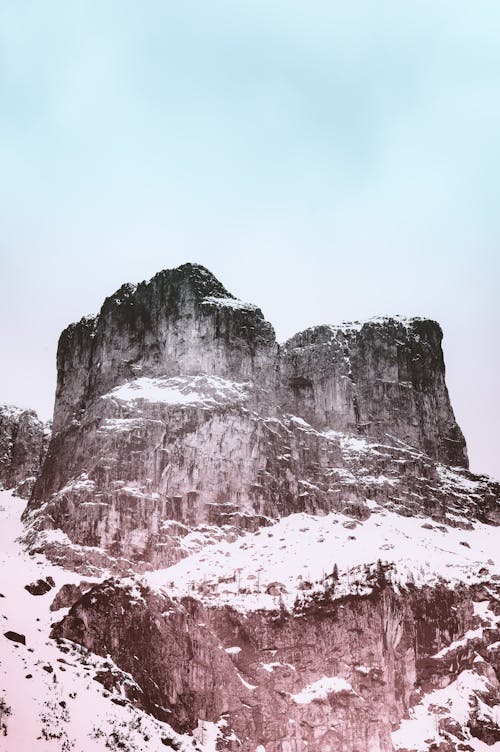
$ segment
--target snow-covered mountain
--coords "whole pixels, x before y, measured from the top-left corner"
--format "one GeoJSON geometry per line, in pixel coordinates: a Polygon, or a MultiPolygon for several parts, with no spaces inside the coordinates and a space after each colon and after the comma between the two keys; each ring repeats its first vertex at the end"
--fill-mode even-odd
{"type": "Polygon", "coordinates": [[[237,300],[203,267],[187,264],[137,286],[125,285],[105,302],[98,317],[87,317],[62,332],[58,350],[58,377],[52,437],[21,524],[19,501],[3,491],[3,572],[5,640],[3,719],[6,749],[214,749],[248,752],[366,752],[500,749],[499,484],[469,471],[465,441],[454,417],[447,392],[439,324],[425,319],[388,318],[308,329],[280,346],[258,307],[237,300]],[[79,721],[75,692],[92,709],[89,722],[79,721]],[[34,697],[27,712],[24,685],[34,697]]]}

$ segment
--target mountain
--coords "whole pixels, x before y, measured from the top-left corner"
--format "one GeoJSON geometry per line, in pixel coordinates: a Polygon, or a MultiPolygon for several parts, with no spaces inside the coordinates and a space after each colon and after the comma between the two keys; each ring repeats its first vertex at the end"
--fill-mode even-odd
{"type": "MultiPolygon", "coordinates": [[[[6,541],[11,570],[45,573],[33,586],[44,593],[21,596],[40,605],[28,625],[44,651],[70,651],[72,668],[57,696],[69,718],[58,710],[44,733],[64,741],[67,749],[94,749],[99,740],[112,749],[192,749],[261,752],[399,752],[500,749],[500,563],[498,555],[499,484],[469,471],[465,440],[455,419],[447,390],[439,324],[426,319],[384,318],[305,330],[281,345],[258,307],[238,300],[203,266],[186,264],[135,286],[125,285],[105,301],[98,315],[69,326],[60,337],[57,358],[58,375],[52,437],[18,531],[29,553],[6,541]],[[118,715],[78,737],[71,694],[75,682],[88,702],[119,704],[118,715]],[[92,692],[91,674],[106,690],[92,692]]],[[[29,671],[49,693],[43,666],[30,658],[29,671]]],[[[5,610],[11,633],[23,634],[18,613],[5,610]]],[[[13,659],[26,654],[18,643],[11,647],[13,659]]],[[[12,520],[11,496],[3,511],[12,520]]],[[[10,606],[17,590],[11,585],[10,606]]]]}
{"type": "Polygon", "coordinates": [[[460,478],[469,479],[465,442],[453,414],[446,388],[440,327],[433,321],[387,319],[306,330],[280,346],[258,307],[237,301],[205,268],[189,264],[160,274],[136,287],[125,285],[105,301],[99,314],[66,328],[58,346],[58,376],[52,440],[29,506],[38,528],[56,527],[72,540],[146,567],[172,563],[182,555],[182,542],[189,531],[231,526],[235,531],[252,530],[294,512],[348,511],[361,518],[367,514],[366,495],[392,508],[410,511],[423,508],[439,521],[473,512],[486,520],[497,514],[496,491],[483,482],[480,509],[475,509],[475,498],[464,501],[442,476],[442,465],[462,467],[460,478]]]}

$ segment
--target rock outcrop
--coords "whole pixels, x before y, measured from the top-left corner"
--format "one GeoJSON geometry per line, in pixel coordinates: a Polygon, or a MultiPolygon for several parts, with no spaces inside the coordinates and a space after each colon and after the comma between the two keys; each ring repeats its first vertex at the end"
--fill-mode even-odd
{"type": "Polygon", "coordinates": [[[135,567],[170,563],[182,555],[180,541],[194,527],[251,529],[293,512],[350,509],[355,517],[369,514],[364,503],[367,496],[407,514],[421,507],[441,520],[448,513],[497,520],[498,486],[476,478],[480,494],[464,499],[463,484],[469,479],[465,442],[453,414],[446,387],[439,325],[429,320],[376,319],[370,322],[318,327],[300,333],[279,347],[272,328],[257,307],[237,300],[203,267],[188,264],[162,273],[136,287],[125,285],[106,301],[97,317],[83,319],[62,332],[58,349],[58,375],[52,440],[30,503],[32,529],[59,528],[73,541],[133,560],[135,567]],[[463,468],[457,487],[443,481],[439,469],[442,463],[463,468]]]}
{"type": "Polygon", "coordinates": [[[460,727],[446,707],[434,711],[443,744],[451,738],[455,745],[466,733],[486,737],[488,725],[485,710],[493,716],[500,697],[500,687],[495,673],[500,667],[489,646],[498,644],[499,626],[475,630],[482,635],[457,659],[453,644],[482,621],[476,616],[477,603],[488,603],[494,593],[482,587],[449,589],[441,585],[397,594],[389,587],[375,588],[369,597],[323,598],[291,613],[284,609],[243,614],[231,608],[205,608],[194,597],[176,601],[140,586],[123,585],[111,579],[82,597],[53,631],[53,637],[70,639],[100,655],[112,655],[120,669],[131,674],[143,691],[142,704],[154,715],[169,722],[179,732],[194,731],[203,720],[220,724],[219,749],[247,752],[264,749],[268,752],[393,752],[392,734],[413,705],[435,688],[452,688],[457,678],[473,673],[481,687],[481,676],[488,678],[489,698],[483,701],[483,718],[471,709],[460,727]]]}
{"type": "Polygon", "coordinates": [[[340,327],[318,326],[295,335],[283,347],[284,372],[288,388],[285,404],[293,414],[300,415],[317,428],[333,428],[340,431],[371,436],[379,439],[396,438],[446,464],[467,467],[465,441],[453,415],[445,382],[445,370],[441,346],[442,332],[437,322],[424,319],[403,320],[383,318],[360,324],[346,324],[340,327]]]}
{"type": "Polygon", "coordinates": [[[16,494],[25,498],[29,498],[44,458],[50,438],[50,426],[40,421],[33,410],[26,410],[9,405],[0,405],[0,485],[5,489],[15,489],[16,494]]]}
{"type": "Polygon", "coordinates": [[[67,328],[60,337],[57,358],[58,376],[54,415],[54,435],[80,420],[91,403],[117,386],[141,377],[169,377],[204,374],[242,381],[252,380],[264,386],[273,377],[272,366],[277,350],[273,329],[257,307],[237,301],[209,271],[200,266],[187,264],[176,269],[161,272],[149,281],[134,286],[127,283],[105,301],[98,316],[85,318],[67,328]]]}

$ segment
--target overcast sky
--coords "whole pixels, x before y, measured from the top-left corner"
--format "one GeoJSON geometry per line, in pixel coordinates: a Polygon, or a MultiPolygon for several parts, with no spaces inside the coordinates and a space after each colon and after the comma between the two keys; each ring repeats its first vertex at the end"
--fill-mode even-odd
{"type": "Polygon", "coordinates": [[[98,310],[104,298],[126,281],[138,281],[189,260],[207,265],[236,296],[259,304],[282,340],[306,326],[394,313],[435,317],[443,326],[448,383],[456,414],[468,441],[472,469],[500,476],[498,438],[500,426],[499,361],[500,6],[497,1],[414,2],[307,0],[99,1],[3,0],[0,4],[0,301],[1,345],[0,400],[35,407],[45,419],[53,410],[56,340],[67,323],[98,310]]]}

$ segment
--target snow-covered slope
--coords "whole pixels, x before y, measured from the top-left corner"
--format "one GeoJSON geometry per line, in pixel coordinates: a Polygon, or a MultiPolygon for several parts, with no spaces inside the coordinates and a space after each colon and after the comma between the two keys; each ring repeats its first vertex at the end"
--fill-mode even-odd
{"type": "MultiPolygon", "coordinates": [[[[52,565],[41,555],[31,556],[22,549],[17,539],[22,532],[21,515],[25,504],[7,491],[0,491],[0,610],[2,629],[0,640],[0,749],[10,752],[99,752],[105,749],[139,752],[159,752],[167,747],[180,750],[211,750],[211,744],[203,744],[191,735],[187,738],[177,734],[169,726],[136,707],[127,697],[141,694],[132,677],[118,670],[109,656],[105,658],[94,655],[74,644],[63,640],[58,643],[48,637],[52,626],[67,610],[49,611],[56,591],[67,583],[78,584],[82,576],[52,565]],[[32,595],[25,589],[25,585],[52,577],[55,585],[43,595],[32,595]]],[[[215,734],[208,723],[204,733],[206,739],[215,734]]]]}
{"type": "Polygon", "coordinates": [[[173,715],[178,718],[179,686],[187,685],[192,693],[195,712],[215,723],[223,721],[236,740],[220,749],[278,752],[288,749],[285,740],[293,738],[297,750],[385,752],[392,749],[425,752],[460,749],[485,750],[485,738],[493,751],[500,748],[499,716],[500,688],[496,673],[500,667],[500,563],[497,527],[473,521],[468,529],[433,523],[426,516],[405,517],[368,501],[371,515],[362,521],[337,512],[325,515],[293,514],[263,529],[228,540],[210,542],[210,536],[194,533],[184,537],[185,558],[173,566],[120,580],[109,580],[75,605],[56,633],[66,635],[103,654],[115,643],[118,665],[131,672],[142,687],[155,675],[170,676],[162,693],[173,715]],[[284,739],[278,741],[272,730],[249,730],[246,708],[260,708],[266,703],[268,716],[287,726],[284,739]],[[144,642],[140,668],[128,656],[135,623],[142,623],[146,615],[156,626],[152,636],[148,627],[140,633],[144,642]],[[121,623],[107,619],[104,604],[117,613],[129,601],[131,610],[121,623]],[[295,724],[316,730],[316,747],[307,731],[291,731],[295,724]],[[160,647],[175,642],[175,660],[160,647]],[[304,655],[300,660],[296,640],[303,639],[304,655]],[[179,634],[187,634],[188,644],[178,644],[179,634]],[[106,624],[114,630],[107,636],[106,624]]]}
{"type": "MultiPolygon", "coordinates": [[[[275,732],[261,731],[257,737],[229,711],[213,713],[204,689],[196,690],[202,671],[216,693],[235,680],[241,688],[241,711],[267,703],[270,714],[289,719],[285,738],[294,738],[298,752],[361,748],[365,752],[453,750],[500,750],[499,709],[500,628],[498,528],[473,519],[467,528],[438,523],[422,515],[404,516],[366,498],[369,516],[361,520],[340,512],[325,514],[293,514],[255,531],[238,535],[232,530],[218,538],[215,528],[190,532],[181,539],[185,558],[172,566],[119,580],[105,580],[111,573],[102,568],[98,578],[86,578],[85,589],[97,584],[80,606],[77,591],[67,602],[77,601],[65,620],[58,640],[50,639],[51,625],[69,613],[67,608],[49,611],[54,594],[65,584],[79,585],[82,576],[50,563],[41,553],[27,554],[16,539],[23,533],[21,501],[7,492],[1,492],[0,565],[2,576],[0,607],[5,631],[25,636],[26,645],[1,635],[2,719],[7,735],[0,738],[0,748],[13,752],[28,749],[86,752],[106,748],[135,752],[165,749],[222,749],[276,752],[287,749],[285,740],[269,742],[275,732]],[[165,709],[152,708],[144,676],[150,676],[148,635],[129,626],[144,619],[171,621],[172,636],[187,631],[188,645],[210,637],[225,668],[218,678],[214,661],[198,666],[196,657],[186,685],[201,693],[201,707],[190,734],[181,734],[156,716],[176,714],[165,693],[165,709]],[[299,662],[292,634],[297,631],[313,644],[318,660],[299,662]],[[424,634],[410,638],[414,616],[394,616],[413,600],[413,613],[422,612],[424,634]],[[182,626],[177,621],[193,598],[207,609],[182,626]],[[399,671],[405,688],[400,700],[393,694],[391,661],[402,661],[399,671]],[[44,595],[31,595],[23,586],[51,578],[55,585],[44,595]],[[283,628],[283,634],[271,649],[264,643],[252,657],[264,634],[283,628]],[[391,625],[385,638],[371,620],[370,607],[391,625]],[[321,740],[316,747],[307,733],[292,733],[295,724],[311,725],[321,740]],[[94,646],[70,631],[83,618],[94,646]],[[235,634],[215,626],[227,613],[238,627],[235,634]],[[122,657],[137,652],[145,662],[140,673],[122,657]],[[356,628],[366,648],[350,646],[346,638],[356,628]],[[94,613],[92,603],[102,603],[98,584],[104,580],[105,608],[94,613]],[[109,628],[114,635],[111,650],[98,643],[109,628]],[[377,702],[398,704],[385,720],[377,702]],[[373,715],[365,715],[369,704],[380,717],[381,730],[375,733],[373,715]],[[411,638],[422,643],[408,665],[411,638]],[[384,736],[392,716],[393,737],[384,736]],[[323,637],[316,624],[318,617],[327,631],[323,637]],[[120,620],[127,636],[121,643],[120,620]]],[[[472,494],[478,488],[459,471],[441,467],[443,480],[472,494]]],[[[155,669],[176,676],[185,664],[182,652],[155,669]]],[[[351,438],[345,448],[364,454],[370,449],[351,438]]],[[[170,638],[159,633],[155,639],[168,646],[170,638]]]]}
{"type": "Polygon", "coordinates": [[[396,587],[435,585],[440,579],[454,585],[458,583],[472,584],[489,581],[492,577],[500,579],[500,552],[498,528],[475,521],[468,530],[434,523],[424,516],[406,517],[387,510],[371,502],[371,517],[361,522],[340,513],[323,515],[293,514],[257,532],[245,534],[231,542],[219,541],[197,550],[204,539],[193,533],[182,540],[186,552],[191,546],[196,551],[171,567],[144,574],[143,581],[148,585],[178,596],[191,594],[194,589],[207,604],[228,604],[241,611],[276,608],[277,602],[283,602],[291,608],[297,597],[309,592],[318,592],[331,587],[334,566],[338,571],[335,587],[335,597],[372,592],[370,581],[378,561],[386,566],[386,578],[396,587]]]}

